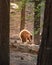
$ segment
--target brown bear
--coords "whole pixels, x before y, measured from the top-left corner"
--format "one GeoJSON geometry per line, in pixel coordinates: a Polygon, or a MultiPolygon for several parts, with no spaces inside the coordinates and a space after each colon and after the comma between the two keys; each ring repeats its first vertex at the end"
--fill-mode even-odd
{"type": "Polygon", "coordinates": [[[32,35],[28,30],[24,29],[19,33],[19,36],[22,41],[23,42],[27,42],[27,39],[30,43],[32,40],[32,35]]]}

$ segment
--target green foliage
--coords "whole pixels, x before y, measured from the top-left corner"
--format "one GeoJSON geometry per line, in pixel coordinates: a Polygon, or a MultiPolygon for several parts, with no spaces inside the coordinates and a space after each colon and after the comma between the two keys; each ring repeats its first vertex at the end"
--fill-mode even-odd
{"type": "Polygon", "coordinates": [[[39,27],[35,32],[34,30],[34,35],[37,35],[39,33],[40,29],[39,27]]]}
{"type": "Polygon", "coordinates": [[[35,29],[32,33],[33,35],[37,35],[40,31],[40,28],[38,28],[35,32],[35,29]]]}
{"type": "Polygon", "coordinates": [[[35,0],[38,1],[40,0],[35,0]]]}
{"type": "MultiPolygon", "coordinates": [[[[41,12],[41,7],[45,6],[45,0],[44,0],[40,2],[39,1],[41,0],[37,0],[35,1],[39,2],[36,6],[35,11],[36,15],[35,13],[35,20],[37,23],[40,22],[40,18],[41,12]]],[[[41,25],[39,24],[38,23],[38,27],[35,29],[34,34],[38,34],[39,30],[40,32],[39,26],[41,25]]],[[[37,26],[37,25],[36,25],[36,26],[37,26]]]]}
{"type": "MultiPolygon", "coordinates": [[[[36,20],[40,17],[41,7],[44,6],[45,6],[45,1],[41,1],[43,2],[40,2],[37,6],[35,10],[36,13],[37,11],[36,18],[35,16],[36,20]]],[[[38,1],[40,0],[36,0],[38,1]]]]}
{"type": "Polygon", "coordinates": [[[20,7],[15,9],[17,10],[17,11],[22,9],[26,4],[26,2],[29,2],[29,0],[20,0],[22,1],[17,2],[19,1],[13,3],[16,4],[20,7]]]}
{"type": "Polygon", "coordinates": [[[19,10],[21,10],[26,4],[26,2],[30,1],[28,0],[21,0],[18,5],[19,5],[19,10]]]}

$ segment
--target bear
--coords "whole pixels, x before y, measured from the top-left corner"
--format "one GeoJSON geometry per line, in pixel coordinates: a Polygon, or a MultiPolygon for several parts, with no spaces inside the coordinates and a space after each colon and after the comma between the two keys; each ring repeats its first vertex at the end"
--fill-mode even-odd
{"type": "Polygon", "coordinates": [[[22,32],[19,33],[19,36],[22,41],[23,42],[27,42],[27,41],[31,42],[32,40],[32,35],[28,30],[24,29],[20,31],[22,32]]]}

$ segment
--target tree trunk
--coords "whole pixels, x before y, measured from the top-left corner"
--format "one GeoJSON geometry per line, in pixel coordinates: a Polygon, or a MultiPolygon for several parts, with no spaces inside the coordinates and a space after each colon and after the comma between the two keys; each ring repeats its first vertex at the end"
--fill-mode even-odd
{"type": "Polygon", "coordinates": [[[9,1],[15,3],[16,0],[11,0],[9,1]]]}
{"type": "Polygon", "coordinates": [[[9,65],[9,10],[10,10],[9,6],[10,0],[0,0],[0,65],[9,65]]]}
{"type": "MultiPolygon", "coordinates": [[[[36,32],[39,27],[40,29],[40,17],[36,17],[38,16],[36,15],[40,13],[37,11],[35,11],[35,13],[34,18],[35,16],[34,22],[35,20],[34,25],[34,29],[36,32]]],[[[35,3],[34,7],[35,5],[35,9],[37,9],[38,4],[42,1],[39,0],[39,1],[34,0],[36,1],[34,1],[35,3]]]]}
{"type": "Polygon", "coordinates": [[[40,35],[42,35],[43,27],[44,19],[44,15],[45,5],[45,1],[41,1],[44,3],[42,7],[41,5],[41,9],[40,14],[41,12],[40,17],[40,35]]]}
{"type": "Polygon", "coordinates": [[[25,4],[21,11],[21,20],[20,31],[25,28],[25,4]]]}
{"type": "MultiPolygon", "coordinates": [[[[35,3],[34,8],[35,8],[34,11],[34,33],[37,31],[36,35],[34,34],[34,42],[37,41],[36,45],[39,45],[40,43],[40,34],[39,36],[40,30],[40,15],[38,18],[37,15],[38,14],[41,12],[36,11],[38,4],[41,3],[41,0],[37,0],[39,1],[35,0],[34,3],[35,3]]],[[[40,9],[40,8],[39,7],[39,9],[40,9]]]]}
{"type": "Polygon", "coordinates": [[[24,0],[22,5],[21,16],[21,20],[20,31],[25,28],[25,14],[26,2],[28,1],[24,0]]]}
{"type": "Polygon", "coordinates": [[[43,31],[42,36],[42,41],[40,47],[37,61],[37,65],[52,65],[52,0],[46,0],[45,6],[44,19],[43,31]]]}

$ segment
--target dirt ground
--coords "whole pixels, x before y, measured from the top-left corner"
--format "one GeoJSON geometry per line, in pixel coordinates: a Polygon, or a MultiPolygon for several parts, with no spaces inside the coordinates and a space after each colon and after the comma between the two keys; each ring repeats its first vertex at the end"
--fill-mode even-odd
{"type": "Polygon", "coordinates": [[[16,52],[13,51],[11,52],[10,53],[10,65],[36,65],[37,59],[37,55],[35,55],[27,53],[18,52],[14,51],[16,52]]]}
{"type": "MultiPolygon", "coordinates": [[[[26,13],[26,19],[25,23],[26,21],[25,28],[27,29],[32,33],[33,37],[33,41],[31,45],[27,43],[25,43],[23,44],[19,38],[18,35],[20,31],[20,25],[21,19],[21,15],[20,11],[17,11],[13,10],[14,12],[12,13],[10,13],[10,41],[9,45],[10,49],[10,65],[36,65],[37,61],[37,57],[38,53],[39,45],[34,45],[39,43],[38,38],[40,37],[36,36],[38,37],[35,36],[35,42],[34,39],[34,33],[33,35],[34,27],[34,21],[33,23],[34,19],[34,12],[32,11],[34,6],[30,3],[31,4],[27,6],[26,13]],[[27,15],[28,17],[30,13],[31,18],[28,19],[27,15]],[[31,8],[30,9],[30,7],[31,7],[31,8]]],[[[11,10],[11,11],[12,11],[12,10],[11,10]]]]}
{"type": "Polygon", "coordinates": [[[20,41],[21,40],[16,38],[16,37],[13,38],[12,39],[11,37],[9,46],[10,48],[10,65],[36,65],[37,61],[37,57],[38,53],[39,45],[31,44],[31,45],[27,43],[24,43],[24,44],[20,41]]]}

